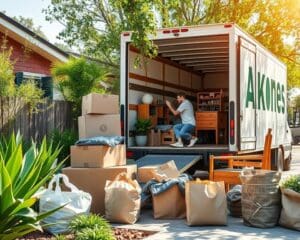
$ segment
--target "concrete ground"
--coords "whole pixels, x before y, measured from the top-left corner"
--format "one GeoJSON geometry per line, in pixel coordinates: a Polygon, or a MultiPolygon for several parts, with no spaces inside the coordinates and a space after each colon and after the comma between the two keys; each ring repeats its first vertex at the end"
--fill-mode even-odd
{"type": "MultiPolygon", "coordinates": [[[[246,240],[270,239],[275,240],[279,239],[288,240],[300,240],[300,232],[279,227],[264,229],[248,227],[244,225],[241,218],[228,217],[228,226],[213,226],[191,227],[187,226],[185,220],[157,220],[153,219],[151,210],[143,210],[140,219],[135,225],[115,225],[115,226],[128,228],[148,230],[151,231],[156,231],[159,232],[146,238],[148,240],[169,240],[174,239],[178,240],[189,239],[193,240],[200,239],[209,239],[213,240],[216,239],[229,240],[233,239],[246,240]]],[[[284,177],[290,174],[300,174],[300,146],[293,147],[293,157],[291,171],[284,172],[284,177]]]]}

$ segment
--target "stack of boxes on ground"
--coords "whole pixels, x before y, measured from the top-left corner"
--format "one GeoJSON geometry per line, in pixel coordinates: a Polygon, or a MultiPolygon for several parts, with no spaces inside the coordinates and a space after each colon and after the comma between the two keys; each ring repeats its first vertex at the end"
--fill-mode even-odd
{"type": "MultiPolygon", "coordinates": [[[[136,165],[126,165],[126,149],[124,144],[120,144],[113,147],[105,145],[93,145],[95,144],[82,146],[77,145],[71,146],[71,167],[63,169],[63,173],[67,175],[72,183],[74,184],[80,189],[91,194],[92,196],[92,201],[91,212],[103,215],[105,214],[105,207],[104,203],[105,197],[105,193],[104,188],[107,180],[114,180],[117,175],[123,172],[125,172],[129,178],[135,178],[137,169],[136,165]]],[[[117,95],[102,95],[92,93],[83,97],[82,104],[82,116],[78,118],[79,136],[80,140],[93,137],[106,136],[121,136],[121,124],[119,110],[119,99],[117,95]]]]}

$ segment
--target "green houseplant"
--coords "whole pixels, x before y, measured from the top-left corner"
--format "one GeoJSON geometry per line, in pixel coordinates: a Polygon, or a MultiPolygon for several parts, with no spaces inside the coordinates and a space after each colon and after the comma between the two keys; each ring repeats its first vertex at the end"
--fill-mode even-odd
{"type": "Polygon", "coordinates": [[[282,208],[279,223],[281,226],[293,229],[300,231],[300,217],[299,219],[300,213],[300,175],[291,175],[282,181],[280,185],[282,194],[281,198],[282,202],[282,208]]]}
{"type": "Polygon", "coordinates": [[[151,119],[138,119],[136,123],[135,124],[135,136],[136,144],[139,146],[145,146],[147,143],[147,135],[150,129],[152,124],[150,120],[151,119]]]}

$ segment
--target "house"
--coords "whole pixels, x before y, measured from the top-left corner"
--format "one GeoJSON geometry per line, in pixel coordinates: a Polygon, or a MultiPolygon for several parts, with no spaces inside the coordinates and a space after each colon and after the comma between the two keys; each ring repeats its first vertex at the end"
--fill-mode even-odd
{"type": "Polygon", "coordinates": [[[3,43],[3,40],[6,40],[6,47],[12,47],[12,61],[14,61],[14,70],[16,77],[16,84],[20,84],[25,79],[34,79],[38,82],[40,87],[45,91],[45,96],[53,98],[53,85],[50,71],[51,67],[54,62],[65,62],[68,60],[69,54],[63,51],[48,41],[37,35],[29,29],[3,13],[0,12],[0,43],[3,43]]]}

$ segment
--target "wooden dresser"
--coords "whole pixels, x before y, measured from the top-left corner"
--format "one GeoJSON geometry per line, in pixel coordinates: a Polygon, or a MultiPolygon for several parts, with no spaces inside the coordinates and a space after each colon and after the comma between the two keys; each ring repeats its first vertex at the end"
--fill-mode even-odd
{"type": "Polygon", "coordinates": [[[201,130],[214,130],[215,134],[216,144],[219,144],[220,131],[222,131],[224,135],[225,143],[227,142],[227,116],[227,112],[223,111],[199,111],[197,112],[196,113],[196,130],[197,132],[201,130]]]}

